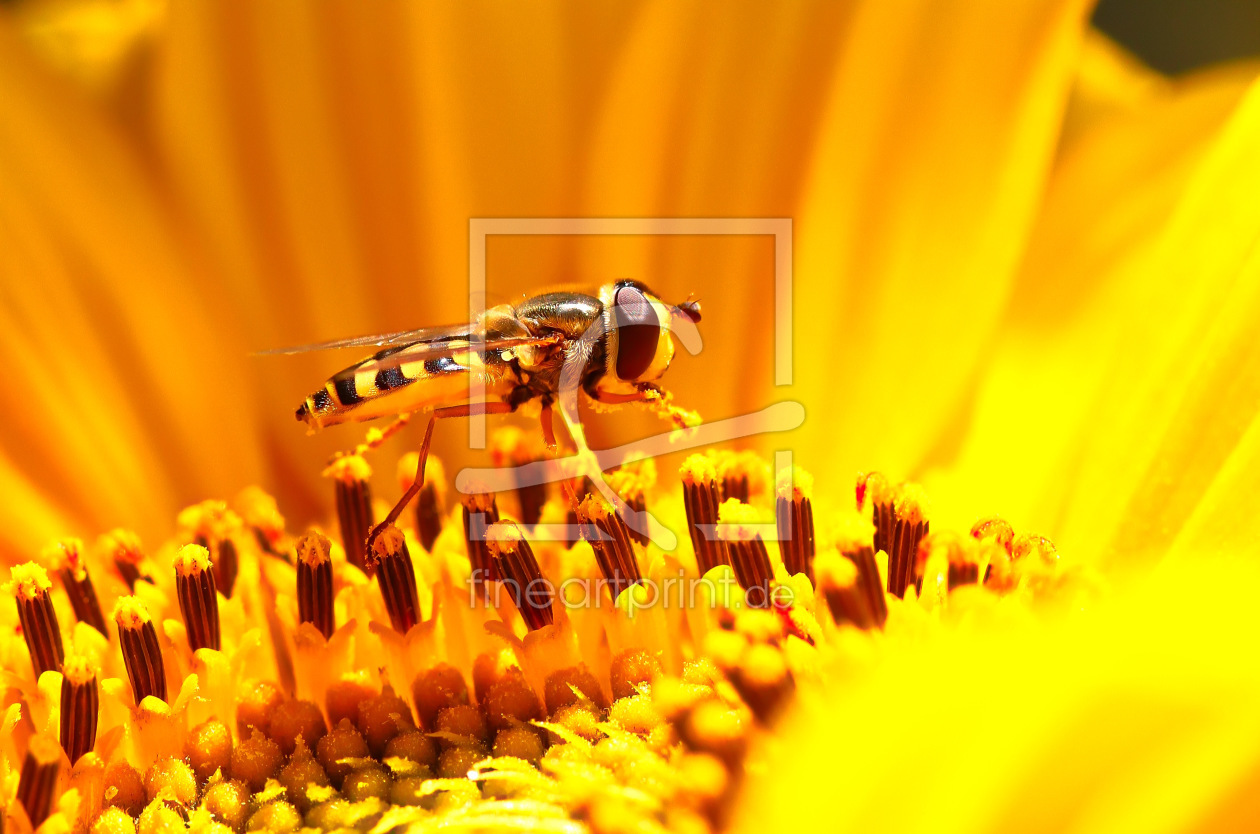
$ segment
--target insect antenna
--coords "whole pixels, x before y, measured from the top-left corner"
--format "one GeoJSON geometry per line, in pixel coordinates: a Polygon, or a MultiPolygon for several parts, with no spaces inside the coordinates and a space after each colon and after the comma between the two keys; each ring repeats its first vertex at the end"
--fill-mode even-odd
{"type": "MultiPolygon", "coordinates": [[[[515,426],[509,426],[496,431],[492,438],[490,448],[491,458],[495,466],[502,468],[520,468],[545,458],[541,445],[532,441],[536,436],[515,426]]],[[[529,526],[537,525],[548,498],[546,483],[524,483],[518,472],[513,474],[516,495],[519,501],[521,522],[529,526]]]]}
{"type": "Polygon", "coordinates": [[[144,556],[139,539],[133,532],[117,529],[102,536],[98,541],[98,548],[111,559],[116,569],[126,584],[130,593],[134,593],[136,583],[142,581],[153,584],[153,579],[142,568],[144,556]]]}

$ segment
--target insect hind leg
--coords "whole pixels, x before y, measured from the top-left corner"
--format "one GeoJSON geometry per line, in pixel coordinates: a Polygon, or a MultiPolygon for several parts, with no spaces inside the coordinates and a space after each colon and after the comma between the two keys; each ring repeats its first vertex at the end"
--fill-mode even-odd
{"type": "Polygon", "coordinates": [[[420,450],[416,473],[412,483],[380,524],[373,527],[367,539],[367,552],[370,557],[375,540],[383,530],[395,523],[401,514],[423,487],[425,467],[430,448],[433,430],[437,421],[441,419],[479,415],[510,413],[515,409],[510,403],[491,401],[436,408],[431,414],[426,427],[420,450]]]}

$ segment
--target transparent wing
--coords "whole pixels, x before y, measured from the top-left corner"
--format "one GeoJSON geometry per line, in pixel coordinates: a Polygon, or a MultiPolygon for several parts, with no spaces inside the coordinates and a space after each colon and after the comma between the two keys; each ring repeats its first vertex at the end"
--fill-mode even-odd
{"type": "Polygon", "coordinates": [[[435,340],[419,341],[381,352],[354,367],[357,372],[378,371],[415,362],[454,356],[472,351],[488,353],[530,347],[543,347],[559,345],[565,338],[557,333],[540,336],[519,336],[482,339],[479,334],[474,334],[470,340],[467,331],[453,336],[441,337],[435,340]]]}
{"type": "Polygon", "coordinates": [[[359,336],[297,346],[273,349],[255,352],[254,356],[289,355],[317,351],[361,347],[384,347],[422,342],[439,342],[443,339],[458,338],[470,338],[470,332],[475,334],[480,325],[472,326],[464,324],[442,327],[433,327],[390,333],[359,336]]]}

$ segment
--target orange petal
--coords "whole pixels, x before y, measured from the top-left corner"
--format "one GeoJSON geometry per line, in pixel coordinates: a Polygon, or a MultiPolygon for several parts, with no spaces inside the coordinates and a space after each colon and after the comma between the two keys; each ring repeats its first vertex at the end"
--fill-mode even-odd
{"type": "Polygon", "coordinates": [[[835,86],[825,109],[812,169],[797,217],[795,344],[797,363],[794,393],[805,402],[807,416],[798,447],[823,453],[813,471],[853,472],[867,465],[903,474],[934,447],[966,393],[1000,316],[1041,196],[1082,31],[1084,3],[1006,3],[995,7],[869,4],[861,7],[851,22],[845,52],[834,70],[835,86]]]}
{"type": "Polygon", "coordinates": [[[204,294],[148,173],[117,130],[71,88],[36,65],[7,26],[0,26],[0,80],[6,91],[0,157],[6,183],[0,202],[5,294],[0,340],[0,359],[12,375],[10,390],[23,394],[2,428],[5,447],[17,466],[43,494],[57,496],[71,512],[101,528],[123,523],[152,530],[195,496],[238,489],[242,473],[258,472],[257,446],[247,397],[237,408],[244,354],[223,299],[204,294]],[[222,465],[225,447],[232,450],[235,468],[229,473],[222,465]]]}

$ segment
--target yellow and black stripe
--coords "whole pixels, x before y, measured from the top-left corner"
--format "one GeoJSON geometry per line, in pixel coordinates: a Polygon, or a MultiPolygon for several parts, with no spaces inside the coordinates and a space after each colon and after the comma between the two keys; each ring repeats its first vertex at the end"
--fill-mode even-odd
{"type": "Polygon", "coordinates": [[[453,388],[471,373],[484,370],[480,353],[472,348],[468,336],[443,338],[443,347],[455,350],[455,354],[423,357],[432,350],[433,342],[419,342],[385,350],[334,375],[323,388],[313,393],[296,411],[296,418],[316,428],[347,421],[362,420],[423,408],[443,399],[448,388],[453,388]],[[410,387],[422,389],[407,397],[391,396],[386,403],[381,399],[410,387]],[[390,359],[390,365],[379,367],[379,362],[390,359]],[[416,354],[414,361],[407,361],[407,354],[416,354]]]}

